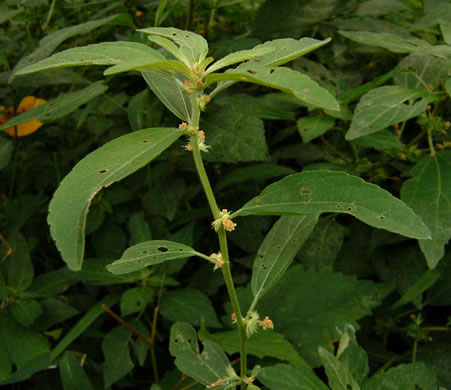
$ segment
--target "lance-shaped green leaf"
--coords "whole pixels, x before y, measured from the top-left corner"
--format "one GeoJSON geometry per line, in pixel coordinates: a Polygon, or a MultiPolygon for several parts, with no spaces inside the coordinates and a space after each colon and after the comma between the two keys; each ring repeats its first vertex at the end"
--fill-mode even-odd
{"type": "Polygon", "coordinates": [[[51,233],[64,260],[72,270],[80,270],[82,265],[84,252],[84,233],[88,209],[93,198],[100,190],[126,177],[152,160],[168,147],[183,134],[179,129],[167,128],[154,128],[134,132],[118,138],[104,145],[81,160],[64,179],[55,194],[50,204],[48,220],[51,229],[51,233]]]}
{"type": "Polygon", "coordinates": [[[29,121],[35,119],[45,122],[49,122],[63,117],[74,111],[82,105],[105,92],[109,88],[100,81],[90,85],[84,89],[74,92],[67,93],[38,106],[15,117],[11,120],[0,126],[0,131],[29,121]]]}
{"type": "Polygon", "coordinates": [[[271,47],[276,49],[258,58],[258,63],[268,66],[277,66],[282,65],[308,53],[326,44],[331,41],[330,37],[324,40],[318,40],[310,38],[301,38],[299,41],[291,38],[285,38],[283,39],[279,39],[267,42],[257,46],[253,49],[271,47]]]}
{"type": "Polygon", "coordinates": [[[106,24],[119,24],[123,22],[121,15],[115,15],[109,17],[80,24],[57,30],[49,34],[39,41],[39,47],[30,54],[20,60],[15,67],[13,72],[13,76],[17,74],[19,70],[27,66],[29,66],[44,58],[48,57],[62,42],[74,36],[87,34],[92,31],[106,24]]]}
{"type": "Polygon", "coordinates": [[[76,356],[73,352],[67,351],[63,356],[59,364],[59,368],[61,379],[63,386],[64,390],[76,390],[78,389],[93,390],[92,385],[88,376],[85,372],[83,368],[82,362],[76,356]]]}
{"type": "Polygon", "coordinates": [[[105,70],[104,75],[111,75],[123,72],[134,70],[141,71],[145,71],[149,69],[155,69],[174,70],[184,74],[188,77],[190,77],[191,73],[190,69],[186,65],[181,62],[174,60],[168,60],[149,63],[149,62],[143,59],[139,59],[128,62],[121,63],[113,66],[105,70]]]}
{"type": "Polygon", "coordinates": [[[314,228],[317,222],[319,214],[311,214],[308,215],[282,216],[274,225],[259,248],[253,267],[251,286],[255,298],[254,303],[273,286],[283,275],[291,263],[293,259],[314,228]]]}
{"type": "MultiPolygon", "coordinates": [[[[201,354],[200,352],[195,329],[189,324],[181,322],[177,322],[171,327],[170,344],[170,354],[176,358],[175,364],[180,371],[193,378],[203,384],[208,385],[212,384],[220,379],[224,381],[227,380],[231,381],[239,379],[228,360],[225,354],[217,344],[208,340],[203,342],[204,348],[201,354]]],[[[219,385],[214,389],[224,390],[225,386],[219,385]]]]}
{"type": "Polygon", "coordinates": [[[351,140],[374,133],[394,124],[402,122],[417,116],[426,111],[428,105],[435,100],[435,95],[423,90],[412,89],[396,86],[385,86],[372,90],[363,96],[358,104],[357,104],[351,126],[346,135],[346,140],[351,140]],[[410,104],[405,103],[412,102],[420,98],[420,100],[410,104]]]}
{"type": "Polygon", "coordinates": [[[320,346],[318,350],[319,355],[324,366],[328,377],[328,383],[332,390],[360,390],[360,385],[356,382],[346,364],[342,362],[330,352],[326,349],[320,346]]]}
{"type": "Polygon", "coordinates": [[[204,257],[191,247],[171,241],[159,240],[154,240],[141,243],[130,247],[123,253],[122,257],[106,267],[108,271],[112,272],[114,274],[122,274],[136,271],[143,268],[170,260],[185,258],[195,256],[204,257]]]}
{"type": "Polygon", "coordinates": [[[431,231],[432,240],[420,240],[419,245],[425,256],[429,267],[433,269],[444,255],[444,248],[451,237],[451,208],[450,204],[451,194],[451,151],[439,153],[434,157],[426,156],[416,164],[411,171],[412,178],[404,182],[401,191],[401,199],[415,211],[420,216],[431,231]]]}
{"type": "Polygon", "coordinates": [[[188,95],[185,93],[183,84],[175,75],[167,72],[156,70],[150,70],[141,73],[143,77],[154,93],[173,114],[184,121],[189,122],[192,108],[191,102],[188,95]]]}
{"type": "Polygon", "coordinates": [[[352,215],[371,226],[380,228],[410,237],[420,239],[429,239],[430,231],[416,214],[400,200],[376,185],[366,182],[360,178],[343,172],[322,170],[320,171],[308,171],[288,176],[264,189],[261,194],[251,200],[232,216],[257,215],[280,215],[311,214],[328,212],[345,213],[352,215]]]}
{"type": "Polygon", "coordinates": [[[339,33],[349,39],[362,44],[381,47],[396,53],[407,53],[420,51],[420,53],[432,48],[433,46],[426,41],[421,39],[412,37],[408,38],[388,33],[360,31],[339,31],[339,33]]]}
{"type": "Polygon", "coordinates": [[[222,74],[211,74],[206,76],[205,80],[207,85],[224,80],[234,80],[255,83],[277,89],[292,94],[304,102],[319,107],[332,110],[339,110],[339,105],[333,96],[325,89],[321,87],[309,77],[292,69],[284,67],[268,67],[255,62],[252,62],[244,64],[233,70],[229,70],[222,74]]]}
{"type": "Polygon", "coordinates": [[[269,46],[263,47],[262,45],[256,47],[252,49],[235,52],[228,55],[215,62],[207,69],[206,74],[211,73],[222,68],[256,57],[261,56],[275,50],[275,47],[269,46]]]}
{"type": "Polygon", "coordinates": [[[282,389],[287,390],[328,390],[328,388],[315,374],[312,369],[305,367],[301,367],[284,364],[278,364],[272,367],[264,367],[257,377],[263,384],[271,390],[278,390],[282,389]]]}
{"type": "Polygon", "coordinates": [[[93,65],[114,65],[132,63],[138,61],[141,65],[164,61],[166,60],[162,54],[155,50],[143,44],[132,42],[105,42],[96,44],[65,50],[41,61],[21,69],[15,74],[19,75],[26,74],[43,70],[50,69],[74,66],[93,65]]]}
{"type": "Polygon", "coordinates": [[[142,29],[137,31],[169,39],[176,43],[179,47],[180,53],[183,57],[185,64],[190,67],[201,62],[205,59],[208,52],[208,42],[201,36],[192,32],[180,30],[175,28],[154,27],[152,28],[142,29]]]}

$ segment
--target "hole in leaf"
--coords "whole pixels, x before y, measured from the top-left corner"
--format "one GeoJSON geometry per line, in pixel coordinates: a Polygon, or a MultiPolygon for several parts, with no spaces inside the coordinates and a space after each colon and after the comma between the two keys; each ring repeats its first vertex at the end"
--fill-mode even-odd
{"type": "Polygon", "coordinates": [[[263,270],[267,270],[268,267],[266,265],[262,264],[261,267],[263,270]]]}
{"type": "Polygon", "coordinates": [[[189,38],[189,35],[185,35],[185,38],[189,38]]]}
{"type": "Polygon", "coordinates": [[[293,238],[292,243],[296,243],[296,239],[294,239],[293,238]]]}
{"type": "Polygon", "coordinates": [[[258,73],[252,70],[248,70],[246,71],[251,74],[255,74],[258,73]]]}
{"type": "Polygon", "coordinates": [[[301,187],[301,195],[303,196],[307,195],[311,195],[312,191],[307,188],[301,187]]]}
{"type": "Polygon", "coordinates": [[[178,343],[178,341],[179,341],[177,337],[174,339],[175,344],[176,343],[178,343]]]}
{"type": "Polygon", "coordinates": [[[153,256],[152,259],[154,259],[154,260],[158,258],[155,256],[153,256]]]}
{"type": "Polygon", "coordinates": [[[149,251],[146,250],[142,251],[142,254],[147,254],[148,252],[149,251]]]}
{"type": "Polygon", "coordinates": [[[138,259],[137,262],[138,264],[142,262],[142,259],[138,259]]]}
{"type": "Polygon", "coordinates": [[[263,258],[264,256],[260,254],[258,256],[259,258],[263,258]]]}
{"type": "Polygon", "coordinates": [[[385,219],[385,216],[384,215],[380,215],[378,218],[381,220],[385,219]]]}
{"type": "Polygon", "coordinates": [[[275,69],[273,67],[271,70],[270,68],[269,74],[272,74],[273,73],[275,69]]]}
{"type": "Polygon", "coordinates": [[[337,203],[336,208],[340,208],[343,206],[339,204],[338,205],[337,203]]]}
{"type": "Polygon", "coordinates": [[[97,172],[101,174],[108,172],[108,169],[102,169],[97,172]]]}
{"type": "Polygon", "coordinates": [[[347,210],[348,211],[352,211],[352,207],[347,207],[346,211],[347,210]]]}
{"type": "Polygon", "coordinates": [[[175,36],[178,34],[175,32],[174,32],[170,35],[175,36]]]}
{"type": "Polygon", "coordinates": [[[148,143],[151,141],[147,140],[143,140],[142,142],[144,143],[148,143]]]}
{"type": "Polygon", "coordinates": [[[163,253],[168,251],[168,248],[164,247],[158,247],[157,249],[158,251],[163,253]]]}
{"type": "Polygon", "coordinates": [[[184,252],[184,250],[185,249],[181,248],[180,247],[179,252],[184,252]]]}
{"type": "Polygon", "coordinates": [[[281,249],[281,246],[279,246],[275,247],[279,250],[281,249]]]}

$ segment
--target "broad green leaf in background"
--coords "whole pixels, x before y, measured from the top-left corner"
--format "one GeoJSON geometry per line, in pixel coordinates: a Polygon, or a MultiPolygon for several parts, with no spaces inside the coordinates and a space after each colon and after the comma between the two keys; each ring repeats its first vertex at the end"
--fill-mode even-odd
{"type": "Polygon", "coordinates": [[[0,371],[2,375],[1,380],[6,379],[12,372],[13,363],[19,370],[27,365],[27,363],[40,356],[49,352],[50,348],[47,338],[37,331],[26,328],[19,324],[10,316],[6,312],[0,313],[0,357],[2,364],[0,371]]]}
{"type": "Polygon", "coordinates": [[[32,284],[27,290],[20,293],[21,298],[38,298],[49,297],[61,294],[70,286],[71,281],[68,275],[67,269],[65,267],[58,270],[45,273],[41,274],[34,279],[32,284]]]}
{"type": "Polygon", "coordinates": [[[301,136],[304,143],[306,143],[320,136],[332,128],[334,127],[335,121],[333,118],[326,116],[311,116],[300,118],[297,123],[298,130],[301,136]]]}
{"type": "Polygon", "coordinates": [[[337,222],[335,218],[326,217],[320,219],[306,241],[303,245],[298,253],[297,258],[301,260],[304,265],[308,267],[313,267],[317,269],[325,267],[332,267],[337,256],[342,246],[347,229],[337,222]]]}
{"type": "Polygon", "coordinates": [[[8,241],[12,249],[11,255],[7,258],[6,263],[8,275],[7,280],[7,285],[17,290],[25,290],[31,285],[34,275],[34,268],[31,259],[30,252],[28,248],[28,244],[24,237],[21,233],[16,231],[11,234],[8,238],[8,241]]]}
{"type": "Polygon", "coordinates": [[[122,136],[104,145],[81,160],[63,180],[57,190],[50,204],[48,220],[51,229],[51,233],[64,260],[72,270],[81,270],[84,253],[84,233],[88,209],[93,198],[100,190],[128,176],[152,160],[179,138],[183,134],[179,129],[167,128],[146,129],[122,136]]]}
{"type": "MultiPolygon", "coordinates": [[[[144,65],[164,61],[165,57],[155,50],[143,44],[132,42],[103,42],[105,43],[94,44],[82,47],[73,48],[57,53],[52,56],[32,65],[23,68],[16,72],[16,75],[22,75],[43,70],[74,66],[93,65],[121,65],[129,63],[138,63],[144,65]]],[[[114,67],[108,69],[113,69],[114,67]]]]}
{"type": "MultiPolygon", "coordinates": [[[[45,352],[34,357],[29,360],[20,367],[10,376],[6,379],[0,381],[0,385],[6,385],[10,384],[24,381],[28,379],[37,372],[42,371],[47,369],[51,366],[50,357],[49,353],[45,352]]],[[[3,372],[9,372],[8,361],[1,361],[2,365],[3,372]]],[[[8,352],[6,349],[2,350],[0,348],[0,359],[2,359],[1,353],[4,351],[5,357],[8,352]]],[[[24,334],[20,335],[26,337],[29,335],[22,335],[24,334]]]]}
{"type": "Polygon", "coordinates": [[[128,119],[131,127],[133,131],[136,131],[145,128],[147,110],[150,103],[149,91],[146,87],[146,89],[133,96],[129,103],[127,108],[128,114],[128,119]]]}
{"type": "Polygon", "coordinates": [[[23,8],[18,8],[20,9],[10,10],[8,9],[0,11],[0,24],[1,24],[11,19],[22,12],[23,12],[23,8]]]}
{"type": "Polygon", "coordinates": [[[107,296],[99,302],[94,305],[86,313],[69,331],[58,343],[51,352],[51,361],[55,360],[61,353],[65,351],[68,346],[84,332],[88,329],[93,322],[104,313],[103,305],[111,306],[119,301],[119,296],[111,294],[107,296]]]}
{"type": "Polygon", "coordinates": [[[221,324],[218,320],[213,306],[208,297],[203,293],[197,290],[190,288],[185,288],[183,289],[173,290],[162,295],[160,302],[160,312],[162,316],[174,322],[187,322],[194,326],[200,326],[201,321],[205,321],[205,326],[215,328],[222,328],[221,324]]]}
{"type": "Polygon", "coordinates": [[[183,83],[173,74],[159,70],[149,70],[141,73],[143,77],[154,93],[161,101],[175,116],[184,121],[190,122],[192,107],[189,97],[185,92],[183,83]]]}
{"type": "Polygon", "coordinates": [[[152,288],[143,286],[130,288],[126,290],[122,293],[120,305],[121,315],[124,316],[135,313],[143,311],[146,307],[153,299],[154,291],[152,288]]]}
{"type": "Polygon", "coordinates": [[[359,4],[359,8],[356,12],[357,15],[362,16],[378,16],[385,15],[401,11],[404,11],[410,9],[399,0],[368,0],[360,4],[359,4]]]}
{"type": "Polygon", "coordinates": [[[451,96],[451,78],[449,78],[446,82],[445,84],[445,88],[448,93],[449,96],[451,96]]]}
{"type": "Polygon", "coordinates": [[[0,170],[4,169],[8,164],[11,158],[12,153],[13,149],[13,142],[9,140],[4,137],[0,137],[0,170]]]}
{"type": "Polygon", "coordinates": [[[124,253],[121,258],[115,261],[111,264],[107,266],[107,270],[115,274],[121,274],[136,271],[143,268],[170,260],[190,257],[195,256],[206,257],[199,253],[192,248],[176,242],[161,240],[154,240],[141,243],[128,248],[124,253]]]}
{"type": "Polygon", "coordinates": [[[284,176],[295,173],[297,172],[293,169],[285,166],[270,164],[262,164],[239,168],[238,168],[233,171],[218,182],[215,188],[217,191],[230,186],[245,183],[251,180],[260,181],[277,177],[284,176]]]}
{"type": "Polygon", "coordinates": [[[308,171],[288,176],[264,189],[261,194],[249,201],[232,216],[260,215],[313,214],[327,212],[350,214],[371,226],[380,228],[414,238],[421,239],[426,239],[430,237],[429,230],[415,213],[401,201],[376,185],[365,182],[361,178],[342,172],[322,171],[308,171]]]}
{"type": "MultiPolygon", "coordinates": [[[[204,385],[209,385],[220,379],[226,378],[237,379],[236,375],[225,354],[219,346],[215,343],[207,340],[203,342],[204,348],[201,354],[200,352],[195,329],[190,324],[178,322],[171,326],[170,345],[170,354],[175,357],[175,364],[180,371],[198,381],[204,385]]],[[[218,390],[224,390],[224,386],[217,386],[218,390]]]]}
{"type": "Polygon", "coordinates": [[[30,54],[20,60],[15,67],[13,71],[14,72],[12,78],[20,69],[33,64],[44,58],[48,57],[59,45],[67,39],[74,36],[86,34],[106,24],[112,23],[113,24],[122,22],[121,14],[83,23],[78,25],[72,26],[55,31],[40,40],[39,47],[30,54]]]}
{"type": "Polygon", "coordinates": [[[0,131],[29,121],[35,119],[44,122],[49,122],[63,117],[74,111],[82,105],[105,92],[109,88],[100,81],[92,84],[81,90],[61,95],[57,98],[51,100],[19,115],[15,117],[11,120],[0,126],[0,131]]]}
{"type": "Polygon", "coordinates": [[[300,36],[306,32],[311,30],[311,25],[316,24],[332,15],[337,5],[337,0],[285,0],[282,2],[278,0],[267,0],[259,7],[254,24],[254,32],[258,37],[262,37],[266,39],[295,36],[300,36]]]}
{"type": "Polygon", "coordinates": [[[444,21],[451,21],[451,4],[447,1],[439,1],[428,4],[428,7],[425,7],[425,14],[422,18],[409,27],[414,31],[423,30],[430,27],[434,26],[444,21]]]}
{"type": "MultiPolygon", "coordinates": [[[[268,357],[276,358],[290,363],[297,367],[311,371],[310,367],[305,361],[297,352],[289,341],[281,334],[274,331],[266,331],[260,328],[257,332],[252,335],[248,340],[247,350],[249,354],[256,356],[261,359],[268,357]]],[[[239,333],[234,330],[232,331],[220,332],[212,334],[207,334],[204,338],[216,342],[226,353],[230,354],[239,353],[240,349],[239,333]]],[[[201,339],[202,330],[198,332],[201,339]]]]}
{"type": "Polygon", "coordinates": [[[253,267],[251,284],[253,293],[255,297],[254,302],[270,290],[273,286],[283,275],[288,268],[301,247],[307,239],[314,228],[318,220],[318,214],[304,215],[282,216],[274,225],[264,240],[259,249],[256,256],[253,267]]]}
{"type": "Polygon", "coordinates": [[[273,366],[264,367],[258,375],[258,380],[271,390],[328,390],[328,388],[316,375],[310,368],[296,366],[284,364],[277,364],[273,366]]]}
{"type": "Polygon", "coordinates": [[[81,359],[77,357],[74,352],[66,351],[63,356],[59,363],[59,370],[62,384],[64,390],[93,390],[93,388],[89,378],[85,372],[81,363],[81,359]]]}
{"type": "Polygon", "coordinates": [[[286,67],[277,67],[275,68],[262,65],[255,61],[240,65],[238,68],[229,70],[221,74],[211,74],[206,76],[205,81],[208,86],[217,82],[225,80],[232,80],[259,84],[280,90],[284,92],[292,94],[303,102],[314,106],[337,111],[340,109],[338,104],[334,97],[325,89],[321,87],[308,76],[286,67]]]}
{"type": "Polygon", "coordinates": [[[42,313],[42,308],[38,301],[34,300],[18,299],[10,306],[11,314],[17,322],[21,324],[26,327],[30,326],[42,313]]]}
{"type": "Polygon", "coordinates": [[[283,334],[292,342],[296,349],[307,362],[312,365],[319,365],[318,346],[322,346],[330,351],[332,350],[332,343],[340,339],[340,330],[350,325],[358,329],[357,320],[369,314],[374,307],[380,304],[383,298],[390,292],[391,288],[385,285],[377,284],[370,281],[359,280],[354,276],[347,276],[324,269],[319,271],[311,270],[304,270],[302,266],[296,266],[291,268],[269,293],[260,300],[258,310],[261,316],[269,316],[273,322],[276,331],[283,334]]]}
{"type": "Polygon", "coordinates": [[[393,310],[395,310],[411,302],[421,294],[430,288],[440,277],[440,272],[434,269],[428,269],[416,283],[410,286],[410,287],[400,299],[393,304],[390,308],[393,310]]]}
{"type": "Polygon", "coordinates": [[[130,242],[132,245],[140,243],[147,241],[151,241],[152,237],[149,225],[143,213],[137,212],[131,215],[128,223],[128,227],[130,234],[130,242]]]}
{"type": "Polygon", "coordinates": [[[409,38],[403,37],[388,33],[360,31],[339,31],[339,33],[349,39],[362,44],[381,47],[396,53],[410,53],[414,52],[417,54],[429,54],[433,47],[433,46],[426,41],[418,38],[411,37],[409,38]]]}
{"type": "Polygon", "coordinates": [[[353,144],[360,147],[369,148],[376,148],[385,151],[398,151],[402,149],[403,145],[401,142],[400,137],[396,136],[394,133],[387,129],[383,129],[376,132],[377,133],[370,134],[366,136],[360,137],[352,141],[353,144]]]}
{"type": "Polygon", "coordinates": [[[445,41],[448,45],[451,45],[451,21],[443,21],[440,25],[443,37],[445,41]]]}
{"type": "Polygon", "coordinates": [[[105,362],[103,366],[104,385],[106,389],[110,388],[112,384],[116,383],[126,375],[133,369],[134,365],[131,359],[129,345],[132,333],[126,328],[121,325],[119,325],[103,337],[102,348],[105,358],[105,362]]]}
{"type": "Polygon", "coordinates": [[[434,268],[444,255],[444,248],[451,237],[451,207],[450,203],[451,193],[451,151],[444,151],[446,152],[437,153],[435,157],[428,156],[419,161],[411,170],[412,178],[404,182],[401,191],[401,199],[415,211],[422,219],[431,232],[432,240],[419,240],[420,247],[426,258],[429,268],[434,268]]]}
{"type": "Polygon", "coordinates": [[[372,376],[365,387],[365,390],[388,390],[392,389],[403,390],[415,390],[419,387],[423,390],[436,390],[437,388],[436,374],[433,368],[428,367],[422,363],[413,363],[409,364],[405,364],[392,368],[385,372],[372,376]]]}
{"type": "Polygon", "coordinates": [[[423,89],[429,92],[434,91],[434,92],[442,86],[444,80],[446,80],[448,75],[448,62],[447,60],[430,55],[419,56],[411,54],[399,62],[397,69],[401,72],[394,77],[394,84],[407,88],[423,89]]]}
{"type": "Polygon", "coordinates": [[[332,390],[360,390],[360,387],[357,382],[353,378],[351,373],[346,365],[342,364],[339,359],[326,349],[320,346],[318,350],[319,355],[323,364],[325,368],[326,374],[328,378],[328,384],[332,390]]]}
{"type": "Polygon", "coordinates": [[[180,54],[183,56],[184,62],[190,69],[195,64],[202,62],[205,58],[208,52],[208,42],[201,36],[192,32],[180,30],[175,28],[153,27],[154,28],[141,29],[137,31],[139,32],[169,39],[176,43],[179,47],[180,54]]]}
{"type": "Polygon", "coordinates": [[[435,100],[435,95],[424,90],[412,89],[396,86],[384,86],[372,90],[363,96],[358,104],[357,104],[351,126],[346,135],[346,140],[351,140],[374,133],[387,127],[407,120],[413,118],[426,111],[428,105],[435,100]],[[407,104],[410,101],[416,103],[407,104]]]}
{"type": "Polygon", "coordinates": [[[206,144],[212,146],[208,153],[204,154],[204,158],[208,161],[232,163],[244,161],[266,161],[269,157],[264,130],[263,121],[257,117],[251,109],[248,109],[237,102],[232,101],[220,106],[218,109],[202,116],[200,127],[205,131],[206,140],[206,144]]]}

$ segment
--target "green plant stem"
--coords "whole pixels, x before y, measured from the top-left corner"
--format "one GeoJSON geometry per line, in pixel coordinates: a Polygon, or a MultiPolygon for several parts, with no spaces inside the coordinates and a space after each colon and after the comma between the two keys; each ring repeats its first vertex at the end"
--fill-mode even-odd
{"type": "Polygon", "coordinates": [[[416,361],[417,350],[418,340],[415,340],[413,345],[412,354],[412,363],[415,363],[416,361]]]}
{"type": "MultiPolygon", "coordinates": [[[[226,232],[222,226],[218,232],[218,236],[220,249],[223,260],[222,270],[226,286],[232,306],[233,310],[235,314],[240,337],[240,374],[242,379],[247,376],[247,342],[246,327],[242,315],[231,272],[228,250],[226,232]]],[[[202,159],[198,143],[198,138],[197,133],[190,136],[190,141],[192,148],[193,158],[198,175],[205,193],[214,219],[215,220],[220,218],[220,212],[209,180],[202,159]]],[[[199,125],[200,111],[197,94],[190,95],[193,109],[190,126],[197,130],[199,125]]],[[[241,380],[241,389],[245,390],[246,384],[241,380]]]]}
{"type": "Polygon", "coordinates": [[[57,0],[53,0],[51,4],[49,12],[45,23],[42,28],[44,31],[47,28],[53,14],[54,8],[56,1],[57,0]]]}
{"type": "Polygon", "coordinates": [[[427,131],[428,146],[429,144],[430,153],[431,157],[434,157],[436,153],[435,154],[435,149],[433,143],[432,136],[432,132],[429,128],[427,131]]]}

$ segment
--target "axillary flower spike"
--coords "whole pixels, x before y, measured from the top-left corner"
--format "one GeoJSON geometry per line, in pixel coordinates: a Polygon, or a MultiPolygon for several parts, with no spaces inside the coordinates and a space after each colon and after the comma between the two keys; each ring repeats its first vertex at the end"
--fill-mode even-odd
{"type": "Polygon", "coordinates": [[[222,267],[224,263],[222,255],[219,251],[218,253],[212,253],[209,257],[213,259],[215,261],[214,270],[215,271],[220,268],[222,268],[222,267]]]}
{"type": "Polygon", "coordinates": [[[214,231],[219,231],[220,227],[223,226],[225,230],[230,232],[234,230],[237,225],[237,224],[233,222],[227,209],[223,209],[220,213],[220,218],[214,221],[213,220],[212,227],[216,230],[214,231]]]}

